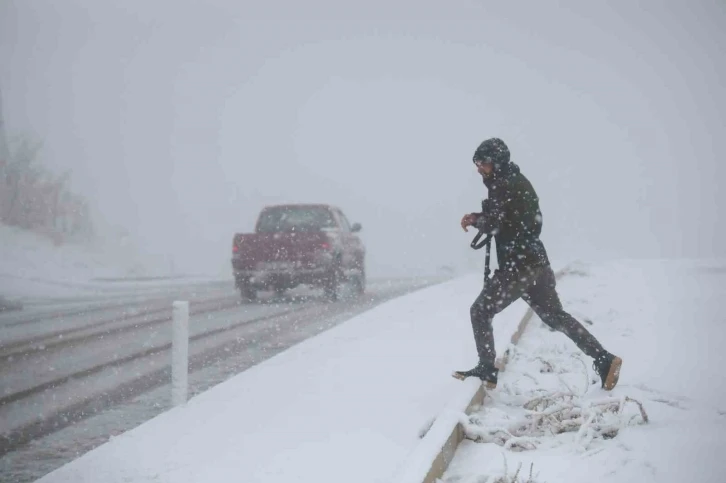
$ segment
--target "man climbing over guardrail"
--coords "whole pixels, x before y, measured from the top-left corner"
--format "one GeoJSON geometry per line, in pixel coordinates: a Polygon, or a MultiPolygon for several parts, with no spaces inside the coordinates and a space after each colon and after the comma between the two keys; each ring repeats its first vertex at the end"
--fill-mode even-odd
{"type": "Polygon", "coordinates": [[[477,228],[479,233],[493,236],[496,243],[497,260],[499,266],[471,307],[470,314],[479,361],[473,369],[466,371],[456,371],[453,375],[458,378],[479,377],[490,389],[496,387],[498,370],[494,365],[496,354],[494,344],[492,321],[494,316],[521,296],[546,325],[565,334],[587,355],[594,359],[593,367],[601,378],[603,388],[610,391],[618,382],[622,359],[606,351],[594,336],[579,322],[564,310],[556,290],[556,279],[541,239],[542,219],[538,197],[531,183],[510,160],[510,151],[502,139],[492,138],[482,142],[475,152],[473,161],[488,190],[488,197],[482,204],[482,212],[463,215],[461,227],[467,232],[469,226],[477,228]]]}

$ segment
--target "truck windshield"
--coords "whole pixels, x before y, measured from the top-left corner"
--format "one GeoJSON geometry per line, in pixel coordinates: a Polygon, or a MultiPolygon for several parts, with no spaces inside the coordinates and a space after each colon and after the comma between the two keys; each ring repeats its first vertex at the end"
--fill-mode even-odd
{"type": "Polygon", "coordinates": [[[325,231],[337,228],[336,224],[329,210],[324,208],[308,207],[279,207],[266,209],[261,213],[257,228],[258,233],[287,232],[302,232],[325,231]]]}

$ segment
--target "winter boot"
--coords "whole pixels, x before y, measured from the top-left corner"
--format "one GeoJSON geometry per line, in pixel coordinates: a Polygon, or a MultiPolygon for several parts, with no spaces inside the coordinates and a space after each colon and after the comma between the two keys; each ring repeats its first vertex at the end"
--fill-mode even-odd
{"type": "Polygon", "coordinates": [[[492,365],[480,362],[475,368],[467,371],[456,371],[451,375],[458,379],[463,380],[469,377],[477,377],[485,383],[487,389],[496,389],[498,373],[498,369],[492,365]]]}
{"type": "Polygon", "coordinates": [[[606,390],[612,390],[618,382],[620,370],[622,365],[622,359],[607,352],[604,352],[593,361],[593,368],[601,378],[602,382],[602,387],[606,390]]]}

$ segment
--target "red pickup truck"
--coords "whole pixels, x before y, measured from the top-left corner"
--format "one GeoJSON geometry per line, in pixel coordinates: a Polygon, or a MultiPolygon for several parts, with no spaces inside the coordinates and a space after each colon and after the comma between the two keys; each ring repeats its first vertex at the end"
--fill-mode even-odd
{"type": "Polygon", "coordinates": [[[341,210],[335,206],[320,204],[285,204],[265,207],[259,215],[254,233],[236,233],[233,238],[231,262],[236,286],[245,300],[254,300],[258,290],[274,290],[278,294],[302,284],[322,287],[329,299],[334,301],[340,299],[342,287],[347,283],[351,284],[355,294],[363,294],[366,284],[365,261],[365,247],[357,234],[361,229],[359,222],[351,225],[341,210]]]}

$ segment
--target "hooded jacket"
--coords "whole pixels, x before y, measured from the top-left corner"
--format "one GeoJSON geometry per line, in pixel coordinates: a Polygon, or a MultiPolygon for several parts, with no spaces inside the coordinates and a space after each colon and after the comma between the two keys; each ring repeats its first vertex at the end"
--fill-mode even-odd
{"type": "MultiPolygon", "coordinates": [[[[482,202],[482,212],[477,214],[476,228],[494,236],[499,269],[519,270],[523,268],[541,266],[549,264],[545,248],[540,239],[543,220],[538,197],[531,183],[520,171],[519,167],[509,160],[509,152],[505,145],[503,150],[498,144],[494,157],[486,156],[487,161],[494,161],[494,170],[489,176],[483,176],[483,181],[488,190],[488,198],[482,202]]],[[[483,143],[475,155],[475,160],[483,159],[486,149],[482,150],[483,143]]],[[[495,140],[502,144],[501,140],[495,140]]]]}

